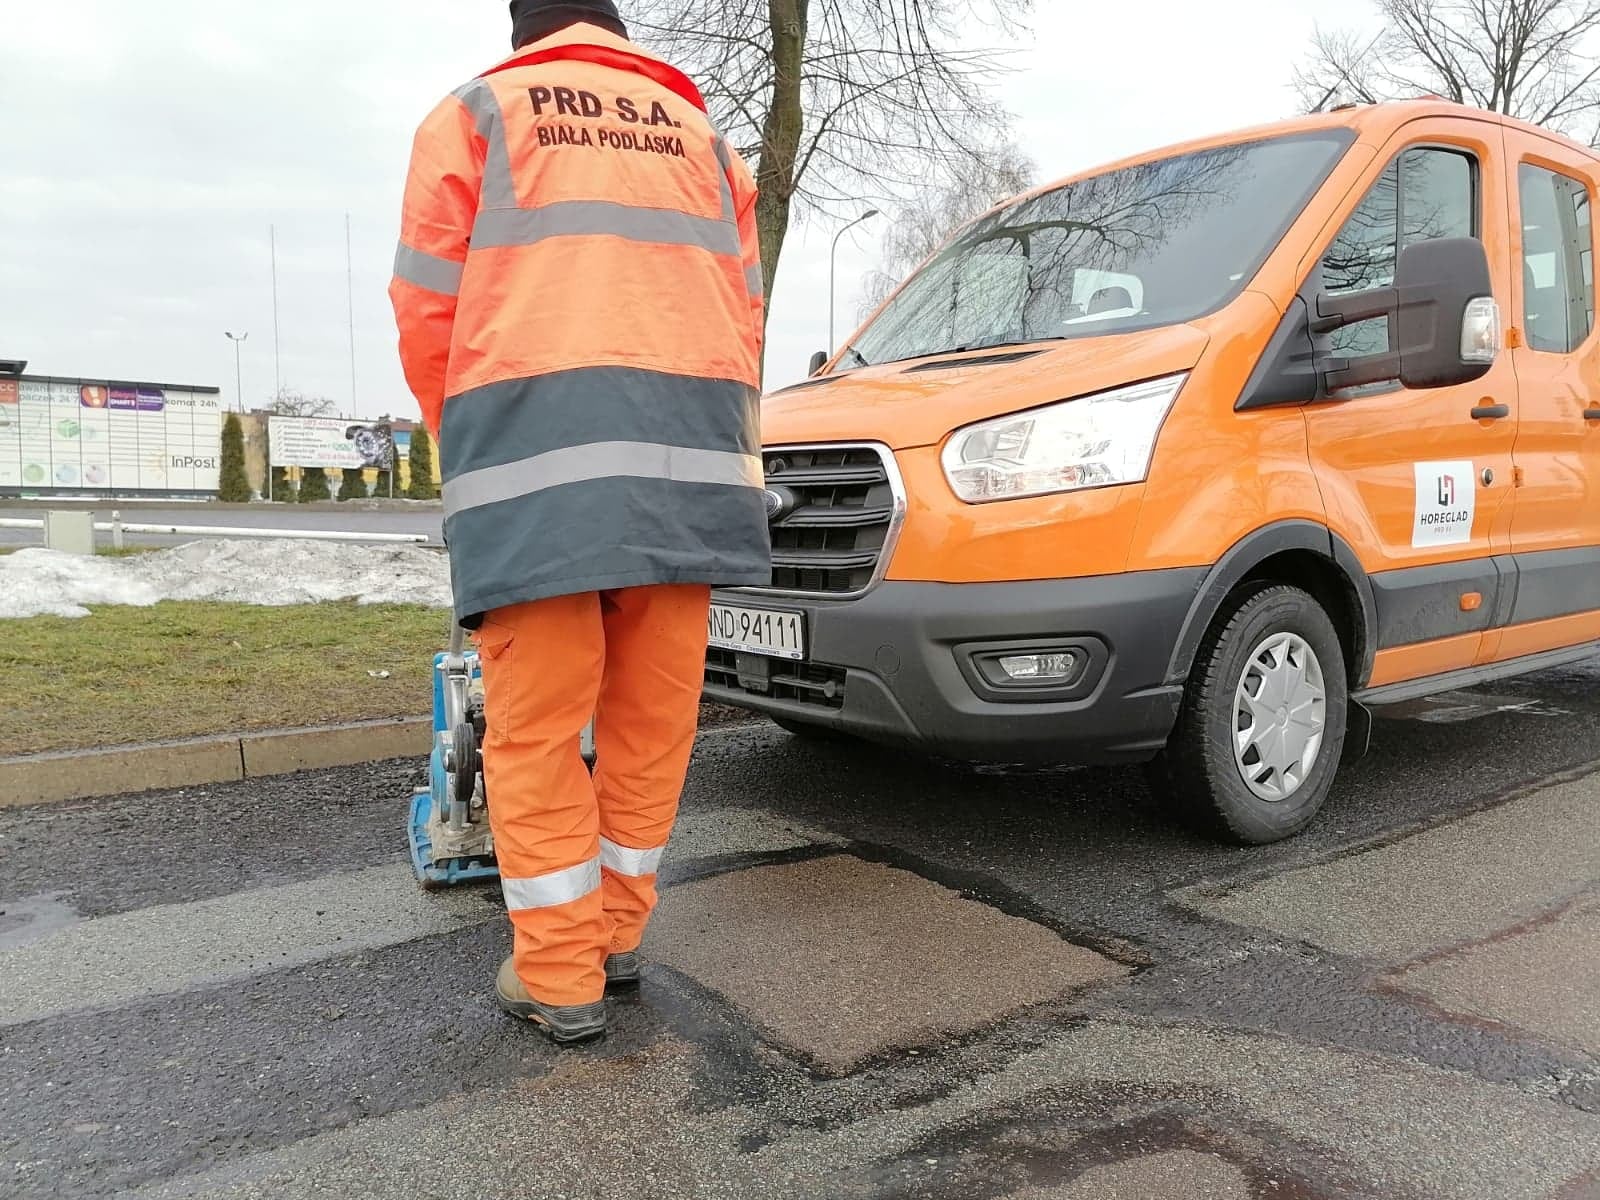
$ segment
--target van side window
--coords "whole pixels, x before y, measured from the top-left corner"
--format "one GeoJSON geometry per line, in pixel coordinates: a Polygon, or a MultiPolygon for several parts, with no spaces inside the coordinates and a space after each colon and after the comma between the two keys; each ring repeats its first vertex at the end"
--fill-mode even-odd
{"type": "MultiPolygon", "coordinates": [[[[1477,235],[1476,159],[1462,152],[1431,148],[1405,150],[1388,167],[1333,242],[1322,262],[1322,289],[1336,295],[1388,287],[1394,282],[1399,251],[1418,241],[1477,235]]],[[[1332,335],[1333,352],[1354,357],[1386,352],[1389,348],[1387,321],[1381,318],[1348,326],[1332,335]]]]}
{"type": "Polygon", "coordinates": [[[1594,326],[1595,283],[1590,194],[1585,182],[1524,162],[1518,169],[1523,241],[1524,321],[1528,345],[1534,350],[1565,354],[1582,346],[1594,326]]]}

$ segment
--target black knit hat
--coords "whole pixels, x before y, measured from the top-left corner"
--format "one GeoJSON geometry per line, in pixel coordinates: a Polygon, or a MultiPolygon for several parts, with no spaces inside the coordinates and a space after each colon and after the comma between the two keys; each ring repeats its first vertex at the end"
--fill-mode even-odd
{"type": "Polygon", "coordinates": [[[575,23],[587,21],[601,26],[622,37],[629,35],[614,3],[609,0],[512,0],[510,7],[513,23],[512,48],[518,49],[532,42],[551,35],[575,23]]]}

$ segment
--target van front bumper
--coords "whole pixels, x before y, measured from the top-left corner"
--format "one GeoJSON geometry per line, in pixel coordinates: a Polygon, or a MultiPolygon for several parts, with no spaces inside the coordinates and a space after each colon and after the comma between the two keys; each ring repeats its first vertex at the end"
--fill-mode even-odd
{"type": "Polygon", "coordinates": [[[718,592],[718,600],[748,608],[799,612],[805,621],[808,661],[796,663],[712,649],[708,657],[706,699],[793,721],[959,759],[1018,762],[1114,762],[1148,760],[1164,746],[1176,720],[1183,688],[1166,680],[1181,629],[1207,572],[1194,568],[1067,580],[982,584],[885,582],[857,600],[841,601],[800,600],[762,592],[718,592]],[[1025,687],[1008,680],[997,664],[1001,657],[1031,653],[1070,654],[1075,670],[1066,680],[1025,687]]]}

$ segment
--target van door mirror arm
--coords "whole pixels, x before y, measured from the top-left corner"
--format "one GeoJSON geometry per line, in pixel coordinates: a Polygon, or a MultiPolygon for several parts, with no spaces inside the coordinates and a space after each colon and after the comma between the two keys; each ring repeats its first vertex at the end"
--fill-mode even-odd
{"type": "Polygon", "coordinates": [[[1391,317],[1398,300],[1398,289],[1392,287],[1365,292],[1336,295],[1318,291],[1310,280],[1306,288],[1295,297],[1235,406],[1236,411],[1348,401],[1348,389],[1394,380],[1400,375],[1398,354],[1352,357],[1330,353],[1328,335],[1349,324],[1370,319],[1391,317]]]}
{"type": "MultiPolygon", "coordinates": [[[[1319,292],[1313,304],[1319,316],[1310,323],[1313,334],[1322,337],[1352,324],[1379,319],[1386,321],[1389,351],[1356,357],[1319,356],[1318,366],[1327,392],[1336,393],[1381,383],[1398,382],[1407,387],[1438,386],[1452,382],[1465,382],[1487,371],[1454,361],[1460,344],[1461,325],[1444,319],[1444,311],[1459,312],[1465,301],[1451,294],[1462,286],[1446,272],[1441,279],[1424,272],[1423,277],[1397,281],[1396,286],[1334,296],[1319,292]]],[[[1481,294],[1489,294],[1486,281],[1481,294]]]]}
{"type": "Polygon", "coordinates": [[[1315,298],[1316,317],[1311,322],[1312,334],[1324,335],[1358,322],[1383,317],[1393,322],[1401,302],[1400,289],[1391,286],[1367,291],[1335,295],[1320,291],[1315,298]]]}
{"type": "MultiPolygon", "coordinates": [[[[1316,293],[1312,306],[1317,315],[1309,324],[1314,337],[1324,338],[1340,329],[1366,321],[1381,319],[1386,322],[1392,344],[1400,310],[1407,297],[1403,294],[1417,290],[1392,286],[1338,295],[1322,292],[1316,293]]],[[[1319,352],[1316,359],[1324,395],[1396,380],[1401,375],[1401,357],[1397,350],[1353,357],[1319,352]]]]}
{"type": "Polygon", "coordinates": [[[1399,379],[1402,372],[1401,355],[1397,352],[1387,352],[1355,358],[1327,357],[1319,362],[1326,392],[1335,393],[1382,383],[1389,383],[1399,379]]]}

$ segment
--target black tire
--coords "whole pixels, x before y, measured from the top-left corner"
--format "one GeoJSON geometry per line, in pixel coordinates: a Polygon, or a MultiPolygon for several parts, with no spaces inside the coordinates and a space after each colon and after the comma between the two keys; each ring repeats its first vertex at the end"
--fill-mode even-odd
{"type": "Polygon", "coordinates": [[[1348,683],[1343,648],[1333,623],[1313,596],[1293,586],[1264,584],[1236,595],[1206,636],[1191,672],[1177,724],[1164,752],[1150,765],[1149,778],[1156,793],[1171,802],[1188,822],[1211,835],[1241,844],[1263,845],[1297,835],[1316,817],[1331,790],[1343,751],[1348,719],[1348,683]],[[1257,795],[1247,782],[1232,745],[1236,729],[1235,696],[1256,653],[1273,635],[1296,634],[1314,653],[1322,671],[1326,702],[1322,743],[1309,773],[1284,799],[1270,800],[1257,795]]]}
{"type": "Polygon", "coordinates": [[[781,729],[795,737],[805,740],[821,742],[838,742],[850,740],[848,735],[825,726],[799,721],[785,717],[773,716],[769,718],[781,729]]]}

